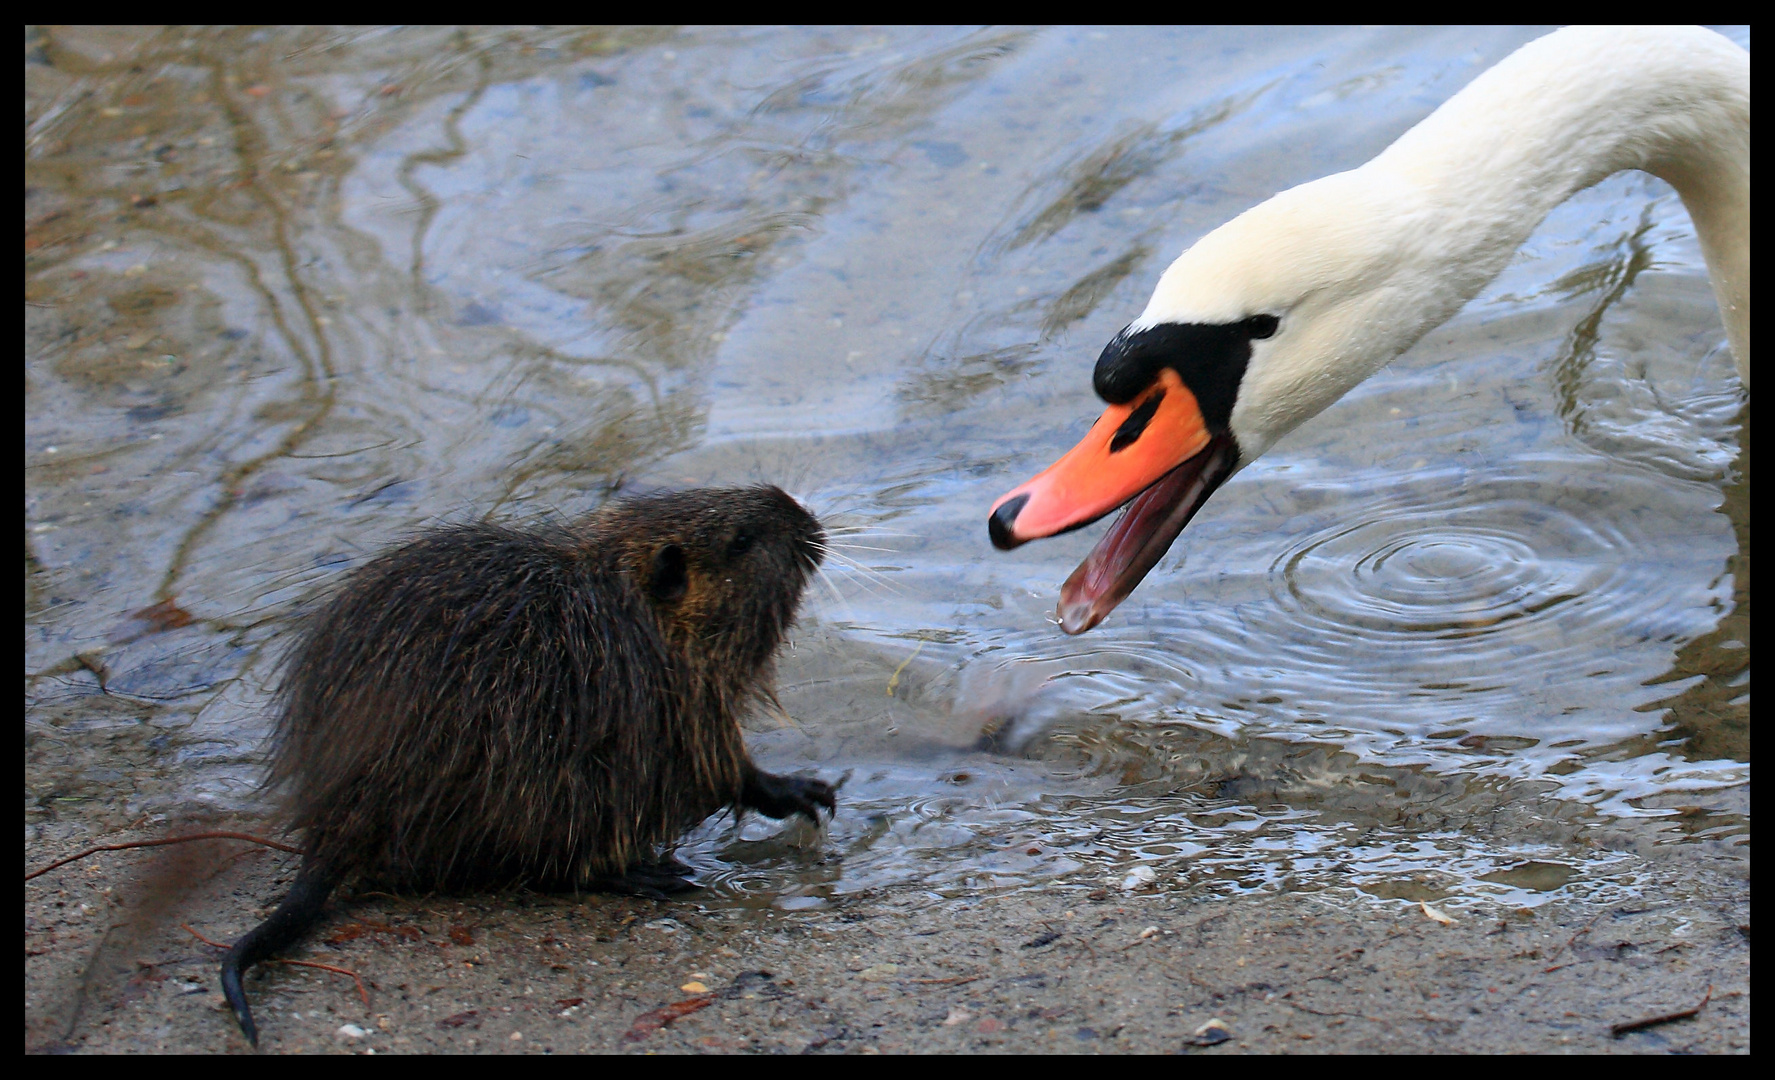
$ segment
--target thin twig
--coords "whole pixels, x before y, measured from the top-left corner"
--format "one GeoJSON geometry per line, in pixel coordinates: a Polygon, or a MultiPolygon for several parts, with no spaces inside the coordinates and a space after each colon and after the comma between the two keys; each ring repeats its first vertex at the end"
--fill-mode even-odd
{"type": "MultiPolygon", "coordinates": [[[[280,958],[269,958],[266,962],[315,968],[351,977],[355,983],[366,1010],[370,1010],[370,1003],[365,986],[361,978],[356,972],[340,967],[317,962],[280,958]]],[[[213,941],[186,924],[181,924],[181,927],[205,944],[226,950],[229,946],[213,941]]]]}
{"type": "Polygon", "coordinates": [[[1550,955],[1549,959],[1556,958],[1559,952],[1572,949],[1578,938],[1587,934],[1604,915],[1609,914],[1612,909],[1606,909],[1589,919],[1585,925],[1575,932],[1561,948],[1550,955]]]}
{"type": "Polygon", "coordinates": [[[212,940],[206,937],[187,924],[181,923],[181,927],[205,944],[209,945],[216,948],[228,949],[229,946],[212,940]]]}
{"type": "Polygon", "coordinates": [[[1611,1032],[1616,1039],[1629,1033],[1646,1028],[1696,1016],[1711,998],[1713,987],[1709,983],[1701,1001],[1694,1007],[1667,1014],[1652,1016],[1633,1021],[1612,1025],[1611,1032]]]}
{"type": "Polygon", "coordinates": [[[289,959],[273,958],[270,962],[315,968],[351,977],[355,982],[366,1011],[370,1010],[370,1003],[365,986],[360,976],[352,970],[317,962],[289,959]]]}
{"type": "Polygon", "coordinates": [[[1339,1011],[1328,1011],[1315,1009],[1291,1000],[1279,999],[1297,1010],[1318,1016],[1327,1017],[1353,1017],[1374,1022],[1384,1022],[1378,1018],[1357,1012],[1339,1011]]]}
{"type": "Polygon", "coordinates": [[[168,838],[95,846],[54,862],[38,870],[26,874],[24,880],[28,881],[59,867],[100,852],[159,846],[208,839],[234,839],[252,842],[295,854],[303,854],[303,849],[250,834],[225,831],[215,831],[168,838]]]}

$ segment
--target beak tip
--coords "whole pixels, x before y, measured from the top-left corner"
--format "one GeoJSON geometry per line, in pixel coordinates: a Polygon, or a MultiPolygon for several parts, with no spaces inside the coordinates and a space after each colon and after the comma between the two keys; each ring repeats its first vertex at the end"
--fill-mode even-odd
{"type": "Polygon", "coordinates": [[[1028,492],[1006,500],[994,509],[989,518],[988,525],[989,536],[994,546],[1001,550],[1010,550],[1021,545],[1025,541],[1015,535],[1014,526],[1017,517],[1029,500],[1028,492]]]}
{"type": "Polygon", "coordinates": [[[1102,615],[1096,612],[1090,603],[1068,603],[1063,599],[1057,612],[1060,628],[1071,637],[1085,633],[1102,621],[1102,615]]]}

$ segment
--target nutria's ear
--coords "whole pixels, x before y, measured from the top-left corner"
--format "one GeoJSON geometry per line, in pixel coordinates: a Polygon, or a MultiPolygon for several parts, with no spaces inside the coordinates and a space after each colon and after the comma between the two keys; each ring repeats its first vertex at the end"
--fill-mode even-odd
{"type": "Polygon", "coordinates": [[[655,552],[648,588],[650,595],[657,601],[664,603],[675,602],[683,596],[687,587],[686,561],[683,550],[678,544],[666,544],[655,552]]]}

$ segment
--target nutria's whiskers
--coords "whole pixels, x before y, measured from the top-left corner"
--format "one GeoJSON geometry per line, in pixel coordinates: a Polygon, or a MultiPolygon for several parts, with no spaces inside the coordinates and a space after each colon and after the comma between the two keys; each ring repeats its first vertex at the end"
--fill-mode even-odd
{"type": "Polygon", "coordinates": [[[884,573],[845,554],[828,542],[825,552],[830,562],[851,572],[858,584],[867,591],[876,592],[876,587],[898,596],[906,596],[906,590],[902,586],[888,578],[884,573]]]}

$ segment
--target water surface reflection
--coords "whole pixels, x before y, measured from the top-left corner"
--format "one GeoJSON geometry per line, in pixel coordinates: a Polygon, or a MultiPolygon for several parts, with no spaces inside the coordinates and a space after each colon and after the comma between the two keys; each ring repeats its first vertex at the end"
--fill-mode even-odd
{"type": "Polygon", "coordinates": [[[31,31],[26,57],[26,519],[27,823],[133,816],[197,802],[251,804],[274,669],[290,614],[342,569],[429,521],[579,513],[621,488],[763,480],[786,484],[855,536],[784,661],[786,718],[759,717],[758,750],[773,766],[854,772],[826,843],[757,822],[711,821],[687,847],[715,894],[799,904],[902,881],[952,891],[1081,877],[1116,884],[1144,864],[1159,884],[1232,889],[1352,885],[1381,897],[1507,899],[1632,887],[1648,845],[1680,840],[1697,852],[1748,850],[1748,417],[1686,214],[1670,189],[1643,175],[1618,176],[1557,210],[1501,279],[1460,315],[1222,489],[1134,597],[1091,635],[1068,640],[1049,621],[1057,586],[1096,533],[993,553],[982,523],[992,497],[1069,447],[1092,417],[1088,365],[1186,243],[1277,189],[1360,162],[1534,32],[1509,30],[419,30],[31,31]]]}

